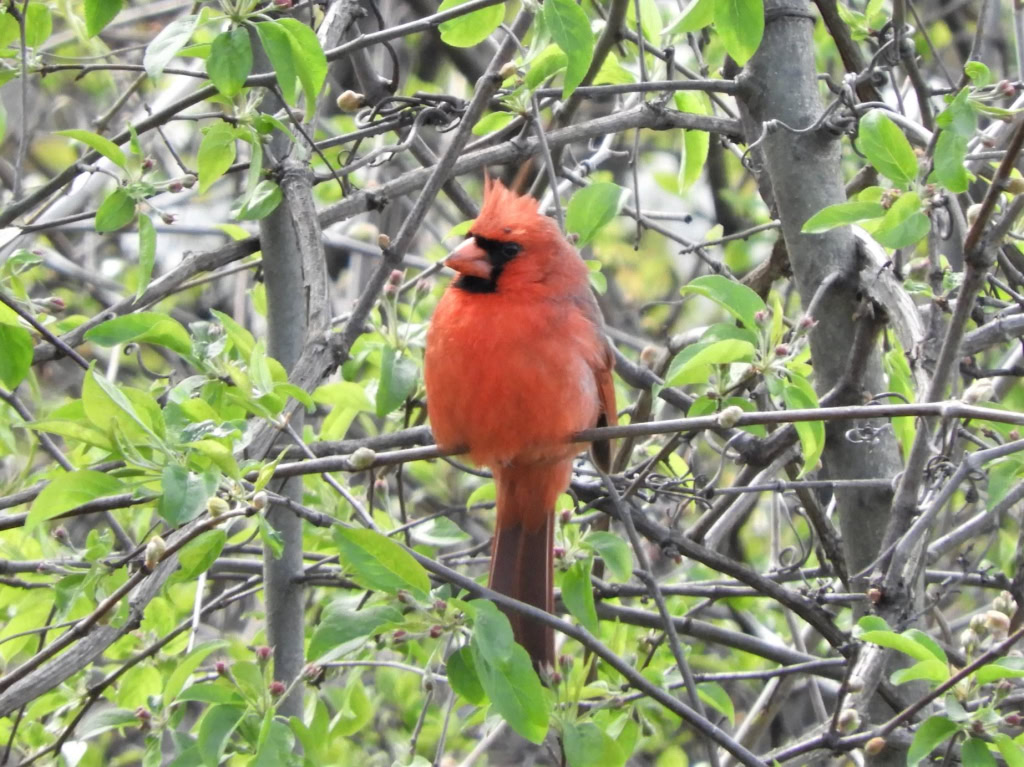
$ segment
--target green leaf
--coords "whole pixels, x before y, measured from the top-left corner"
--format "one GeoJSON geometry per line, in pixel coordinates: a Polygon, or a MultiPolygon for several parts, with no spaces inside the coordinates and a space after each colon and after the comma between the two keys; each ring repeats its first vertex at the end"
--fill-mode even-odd
{"type": "Polygon", "coordinates": [[[599,631],[598,617],[596,611],[590,577],[592,565],[592,558],[574,562],[562,576],[562,599],[570,613],[592,634],[597,635],[599,631]]]}
{"type": "Polygon", "coordinates": [[[906,632],[899,634],[890,630],[880,630],[876,629],[866,631],[860,634],[858,639],[901,652],[919,661],[929,661],[936,660],[936,656],[932,648],[918,641],[917,637],[906,632]]]}
{"type": "Polygon", "coordinates": [[[534,90],[546,80],[566,67],[568,63],[568,57],[556,44],[550,44],[535,57],[529,64],[529,68],[525,74],[524,81],[528,89],[534,90]]]}
{"type": "Polygon", "coordinates": [[[925,237],[930,229],[930,220],[921,210],[921,201],[917,192],[910,191],[903,194],[895,201],[873,233],[873,237],[885,247],[898,248],[913,244],[925,237]]]}
{"type": "Polygon", "coordinates": [[[909,142],[899,127],[881,109],[872,109],[859,121],[857,147],[880,173],[899,185],[907,185],[916,178],[918,171],[917,158],[909,142]]]}
{"type": "Polygon", "coordinates": [[[1024,678],[1024,658],[1012,657],[1005,657],[997,660],[990,664],[986,664],[975,671],[972,678],[979,684],[987,684],[1009,678],[1024,678]]]}
{"type": "Polygon", "coordinates": [[[943,716],[932,716],[923,723],[917,730],[907,754],[907,767],[914,767],[925,758],[939,745],[949,738],[959,729],[957,724],[943,716]]]}
{"type": "Polygon", "coordinates": [[[275,72],[276,78],[285,100],[289,105],[295,105],[296,91],[297,65],[294,59],[293,49],[290,36],[285,28],[274,21],[266,21],[255,24],[261,42],[275,72]]]}
{"type": "Polygon", "coordinates": [[[933,658],[916,663],[909,667],[897,669],[890,676],[890,680],[893,685],[899,685],[913,681],[924,680],[938,684],[946,681],[950,674],[948,665],[933,658]]]}
{"type": "Polygon", "coordinates": [[[626,21],[630,29],[637,29],[637,7],[639,3],[640,27],[645,39],[655,45],[659,45],[662,22],[660,11],[656,0],[640,0],[627,3],[626,21]]]}
{"type": "Polygon", "coordinates": [[[209,471],[201,473],[192,472],[185,467],[176,465],[166,465],[162,473],[161,482],[162,493],[157,508],[158,514],[172,526],[178,526],[194,519],[205,509],[206,503],[216,490],[219,482],[219,472],[209,471]]]}
{"type": "Polygon", "coordinates": [[[123,188],[119,187],[104,199],[97,211],[95,218],[95,230],[101,234],[118,230],[130,224],[135,217],[136,209],[136,202],[123,188]]]}
{"type": "Polygon", "coordinates": [[[52,14],[47,6],[39,2],[31,2],[25,9],[25,37],[26,46],[36,48],[47,41],[52,31],[52,14]]]}
{"type": "Polygon", "coordinates": [[[567,231],[578,234],[579,238],[577,246],[582,247],[590,242],[602,228],[617,216],[629,194],[628,190],[615,184],[606,182],[598,182],[579,189],[574,193],[567,206],[565,221],[567,231]]]}
{"type": "Polygon", "coordinates": [[[227,98],[232,98],[240,92],[251,70],[253,60],[248,30],[242,26],[237,26],[220,34],[213,40],[210,51],[210,55],[206,62],[207,72],[211,80],[220,93],[227,98]]]}
{"type": "Polygon", "coordinates": [[[382,350],[381,367],[381,376],[376,397],[376,414],[382,418],[403,404],[415,390],[419,379],[419,371],[415,363],[393,347],[387,346],[382,350]]]}
{"type": "Polygon", "coordinates": [[[884,216],[886,212],[880,203],[868,201],[849,201],[825,207],[806,221],[801,229],[803,233],[814,234],[824,232],[834,228],[884,216]]]}
{"type": "Polygon", "coordinates": [[[146,47],[143,59],[143,66],[149,77],[154,79],[160,76],[169,63],[190,40],[198,22],[199,16],[194,14],[178,18],[163,28],[146,47]]]}
{"type": "Polygon", "coordinates": [[[177,576],[183,580],[190,580],[209,569],[220,554],[226,541],[227,536],[224,530],[217,528],[201,534],[183,546],[179,552],[179,560],[181,568],[177,576]]]}
{"type": "Polygon", "coordinates": [[[969,186],[970,175],[965,166],[965,162],[968,146],[967,138],[959,135],[951,130],[943,130],[939,135],[935,148],[933,162],[933,171],[928,180],[941,185],[951,192],[958,194],[965,192],[969,186]]]}
{"type": "Polygon", "coordinates": [[[143,295],[149,284],[154,266],[156,249],[156,231],[151,218],[146,214],[140,214],[138,222],[139,238],[139,280],[136,292],[136,300],[143,295]]]}
{"type": "Polygon", "coordinates": [[[570,767],[623,767],[628,755],[623,753],[617,742],[592,721],[568,722],[564,732],[564,745],[565,757],[570,767]]]}
{"type": "Polygon", "coordinates": [[[122,8],[122,0],[85,0],[84,8],[87,36],[92,38],[105,28],[116,16],[122,8]]]}
{"type": "Polygon", "coordinates": [[[1024,748],[1004,733],[997,733],[993,735],[993,739],[1000,753],[1003,757],[1009,767],[1024,767],[1024,748]]]}
{"type": "Polygon", "coordinates": [[[55,135],[66,136],[82,143],[105,157],[123,170],[127,170],[127,159],[120,147],[105,137],[90,131],[77,129],[56,131],[55,135]]]}
{"type": "Polygon", "coordinates": [[[483,705],[486,701],[486,696],[475,667],[472,651],[469,646],[465,646],[455,651],[448,657],[446,665],[446,673],[448,681],[454,692],[475,705],[483,705]]]}
{"type": "Polygon", "coordinates": [[[727,53],[741,66],[751,58],[760,45],[764,31],[764,9],[762,0],[714,0],[714,24],[727,53]]]}
{"type": "MultiPolygon", "coordinates": [[[[710,134],[705,131],[682,130],[682,146],[679,172],[677,182],[678,190],[681,195],[699,179],[707,159],[710,143],[710,134]]],[[[694,91],[677,91],[674,97],[676,107],[679,111],[702,115],[711,114],[710,101],[706,94],[694,91]]]]}
{"type": "Polygon", "coordinates": [[[754,346],[747,341],[735,339],[728,339],[720,341],[693,344],[683,349],[673,360],[666,375],[665,386],[677,386],[705,382],[708,377],[711,366],[752,361],[755,351],[754,346]]]}
{"type": "Polygon", "coordinates": [[[0,355],[0,380],[6,388],[13,391],[25,378],[31,367],[33,356],[33,347],[31,335],[27,329],[17,326],[4,323],[0,323],[0,347],[3,351],[0,355]]]}
{"type": "Polygon", "coordinates": [[[766,305],[757,293],[745,285],[720,275],[704,275],[693,280],[680,290],[683,295],[694,293],[710,299],[738,319],[747,328],[756,333],[759,328],[754,316],[760,311],[766,311],[766,305]]]}
{"type": "Polygon", "coordinates": [[[961,137],[970,140],[977,131],[978,123],[978,116],[974,104],[970,98],[969,89],[965,87],[961,89],[948,105],[936,118],[936,124],[941,128],[952,131],[961,137]]]}
{"type": "Polygon", "coordinates": [[[163,702],[165,707],[177,698],[189,677],[209,654],[223,647],[227,646],[227,642],[223,640],[216,640],[196,646],[188,655],[183,658],[176,660],[164,686],[163,695],[163,702]]]}
{"type": "Polygon", "coordinates": [[[142,343],[151,343],[163,346],[183,355],[189,355],[192,350],[191,338],[183,326],[177,321],[166,314],[154,312],[138,312],[117,317],[90,328],[84,335],[85,340],[107,347],[131,342],[142,343]]]}
{"type": "Polygon", "coordinates": [[[986,742],[978,738],[972,737],[968,737],[963,744],[961,748],[961,764],[965,767],[996,767],[996,762],[986,742]]]}
{"type": "Polygon", "coordinates": [[[418,598],[425,598],[430,589],[430,582],[426,571],[402,546],[381,534],[370,529],[336,528],[334,532],[342,564],[352,569],[351,578],[364,587],[394,594],[400,589],[408,589],[418,598]]]}
{"type": "Polygon", "coordinates": [[[988,66],[979,61],[969,61],[964,68],[964,72],[972,81],[976,87],[983,87],[992,83],[994,78],[988,66]]]}
{"type": "Polygon", "coordinates": [[[229,739],[241,721],[246,708],[229,705],[217,705],[208,709],[200,722],[196,744],[203,763],[207,767],[217,767],[226,748],[229,739]]]}
{"type": "Polygon", "coordinates": [[[929,650],[936,659],[945,664],[949,662],[946,653],[942,648],[931,636],[916,628],[905,630],[902,635],[912,639],[929,650]]]}
{"type": "Polygon", "coordinates": [[[269,551],[274,559],[280,559],[283,553],[284,543],[282,535],[274,528],[270,525],[265,516],[258,516],[258,525],[260,537],[265,549],[269,551]]]}
{"type": "MultiPolygon", "coordinates": [[[[804,463],[799,476],[803,477],[816,466],[821,455],[825,444],[825,428],[822,421],[803,421],[794,423],[801,445],[804,463]]],[[[816,394],[808,381],[802,377],[794,376],[791,382],[783,388],[783,399],[788,409],[810,409],[820,407],[816,394]]]]}
{"type": "Polygon", "coordinates": [[[306,655],[310,661],[320,660],[325,654],[355,640],[368,639],[381,631],[383,628],[401,624],[403,619],[401,614],[395,607],[379,605],[352,611],[343,600],[335,600],[326,607],[315,627],[306,655]]]}
{"type": "Polygon", "coordinates": [[[473,134],[483,136],[497,131],[505,127],[515,119],[516,115],[510,112],[493,112],[485,116],[475,124],[472,130],[473,134]]]}
{"type": "Polygon", "coordinates": [[[697,31],[711,24],[714,20],[715,0],[692,0],[677,18],[670,22],[664,33],[671,35],[680,35],[697,31]]]}
{"type": "Polygon", "coordinates": [[[95,499],[119,493],[123,490],[123,484],[119,479],[104,473],[86,469],[59,474],[46,485],[32,503],[26,518],[24,528],[26,532],[30,532],[43,522],[95,499]]]}
{"type": "Polygon", "coordinates": [[[199,190],[200,194],[204,193],[213,183],[221,177],[234,162],[236,155],[236,148],[235,143],[237,135],[236,130],[226,122],[221,121],[208,128],[201,142],[197,157],[197,164],[199,180],[199,190]]]}
{"type": "Polygon", "coordinates": [[[567,98],[582,81],[592,61],[594,44],[594,39],[589,20],[584,10],[572,0],[547,0],[543,7],[543,17],[554,41],[568,58],[562,97],[567,98]]]}
{"type": "Polygon", "coordinates": [[[288,35],[292,51],[292,58],[298,78],[305,94],[306,104],[306,120],[310,119],[316,106],[316,101],[326,78],[327,70],[327,60],[316,33],[309,27],[296,19],[284,17],[276,21],[282,26],[288,35]]]}
{"type": "Polygon", "coordinates": [[[731,726],[735,726],[735,712],[734,705],[729,695],[723,687],[716,682],[705,682],[697,686],[698,697],[708,705],[726,717],[729,721],[731,726]]]}
{"type": "Polygon", "coordinates": [[[533,668],[529,655],[522,647],[511,642],[511,629],[505,616],[490,602],[476,600],[471,603],[476,609],[473,638],[470,646],[481,685],[491,702],[492,708],[502,716],[512,729],[531,742],[539,744],[547,734],[550,702],[533,668]],[[499,620],[505,621],[502,634],[507,633],[508,643],[503,642],[500,653],[489,642],[495,635],[494,626],[499,620]]]}
{"type": "Polygon", "coordinates": [[[629,581],[632,575],[633,565],[632,553],[629,544],[621,537],[605,531],[595,531],[587,534],[582,544],[599,555],[616,580],[624,582],[629,581]]]}
{"type": "Polygon", "coordinates": [[[239,220],[249,220],[256,221],[264,218],[276,209],[282,199],[282,193],[277,183],[268,179],[263,179],[257,183],[252,193],[237,210],[232,210],[232,214],[239,220]]]}
{"type": "Polygon", "coordinates": [[[475,610],[473,625],[473,644],[479,644],[478,652],[492,664],[503,665],[511,660],[516,645],[510,623],[506,615],[502,612],[490,601],[478,599],[469,603],[475,610]]]}
{"type": "MultiPolygon", "coordinates": [[[[453,47],[472,47],[484,41],[494,32],[504,19],[505,6],[502,2],[443,22],[438,26],[442,42],[453,47]]],[[[446,11],[464,4],[468,0],[444,0],[438,8],[438,13],[446,11]]]]}

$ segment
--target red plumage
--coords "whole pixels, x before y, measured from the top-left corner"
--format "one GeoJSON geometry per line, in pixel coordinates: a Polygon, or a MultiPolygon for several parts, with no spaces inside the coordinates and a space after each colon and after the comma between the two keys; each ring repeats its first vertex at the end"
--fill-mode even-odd
{"type": "MultiPolygon", "coordinates": [[[[585,264],[551,219],[538,213],[536,200],[510,192],[498,181],[486,181],[482,211],[471,227],[470,237],[445,262],[459,273],[438,304],[427,337],[424,372],[430,419],[435,439],[442,448],[467,448],[473,462],[490,468],[496,480],[498,509],[490,575],[491,588],[551,612],[553,516],[555,500],[569,485],[572,460],[582,447],[567,440],[572,434],[595,425],[616,423],[611,349],[602,333],[599,310],[591,292],[585,264]]],[[[542,625],[509,613],[517,641],[525,646],[537,664],[553,664],[553,634],[542,625]]],[[[594,445],[594,455],[607,467],[611,447],[606,443],[594,445]]]]}

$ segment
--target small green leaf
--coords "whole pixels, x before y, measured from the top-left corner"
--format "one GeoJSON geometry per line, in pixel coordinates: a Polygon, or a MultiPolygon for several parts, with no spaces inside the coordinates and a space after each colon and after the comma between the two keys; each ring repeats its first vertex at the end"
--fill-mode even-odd
{"type": "Polygon", "coordinates": [[[897,184],[904,185],[911,183],[916,177],[918,172],[917,158],[909,142],[899,127],[881,109],[872,109],[859,121],[857,147],[878,171],[897,184]]]}
{"type": "Polygon", "coordinates": [[[205,767],[217,767],[226,748],[232,734],[238,726],[245,712],[245,707],[226,705],[217,705],[208,709],[199,724],[196,745],[205,767]]]}
{"type": "Polygon", "coordinates": [[[430,589],[430,582],[426,570],[399,544],[379,533],[369,529],[335,528],[335,538],[342,564],[352,569],[351,578],[364,587],[394,594],[400,589],[410,590],[417,598],[425,598],[430,589]]]}
{"type": "Polygon", "coordinates": [[[850,201],[825,207],[806,221],[801,229],[803,233],[814,234],[824,232],[834,228],[884,216],[886,211],[880,203],[867,201],[850,201]]]}
{"type": "MultiPolygon", "coordinates": [[[[461,48],[475,46],[487,39],[498,27],[504,19],[505,11],[505,3],[498,3],[442,22],[439,26],[441,41],[448,45],[461,48]]],[[[468,0],[444,0],[438,8],[438,13],[446,11],[464,4],[468,0]]]]}
{"type": "Polygon", "coordinates": [[[1014,657],[1006,657],[980,667],[973,675],[974,680],[979,684],[987,684],[1009,678],[1024,678],[1024,658],[1014,657]]]}
{"type": "Polygon", "coordinates": [[[507,617],[492,602],[485,600],[475,600],[469,603],[476,611],[473,623],[473,631],[474,643],[480,645],[477,651],[491,663],[501,665],[511,660],[515,644],[511,625],[507,617]]]}
{"type": "Polygon", "coordinates": [[[524,79],[526,85],[531,91],[535,89],[550,77],[564,69],[568,63],[568,56],[555,44],[550,44],[535,57],[530,63],[524,79]]]}
{"type": "Polygon", "coordinates": [[[175,576],[182,580],[190,580],[209,569],[220,554],[226,541],[226,534],[224,530],[218,528],[204,532],[183,546],[179,552],[179,561],[182,569],[175,576]]]}
{"type": "Polygon", "coordinates": [[[693,344],[683,349],[673,360],[666,375],[665,386],[677,386],[705,382],[708,378],[710,366],[729,364],[736,362],[748,362],[752,360],[755,352],[754,346],[747,341],[735,339],[728,339],[719,341],[693,344]]]}
{"type": "Polygon", "coordinates": [[[1024,748],[1004,733],[997,733],[993,735],[993,739],[1000,753],[1003,757],[1009,767],[1024,767],[1024,748]]]}
{"type": "Polygon", "coordinates": [[[860,634],[858,639],[901,652],[919,661],[931,661],[937,659],[932,648],[918,641],[917,637],[906,632],[899,634],[890,630],[876,630],[867,630],[860,634]]]}
{"type": "Polygon", "coordinates": [[[292,51],[292,60],[306,99],[306,120],[310,119],[316,106],[316,100],[325,81],[327,72],[327,60],[316,33],[308,26],[293,18],[284,17],[276,21],[282,26],[288,35],[292,51]]]}
{"type": "Polygon", "coordinates": [[[55,135],[66,136],[82,143],[105,157],[123,170],[127,170],[127,159],[120,147],[105,137],[90,131],[77,129],[56,131],[55,135]]]}
{"type": "Polygon", "coordinates": [[[978,117],[974,103],[970,98],[969,89],[965,87],[961,89],[948,105],[936,118],[936,124],[945,130],[950,130],[965,139],[970,140],[977,131],[978,123],[978,117]]]}
{"type": "Polygon", "coordinates": [[[921,201],[917,192],[909,191],[900,196],[889,209],[872,234],[875,239],[885,247],[898,248],[914,244],[925,237],[930,229],[930,220],[922,211],[921,201]]]}
{"type": "Polygon", "coordinates": [[[677,18],[670,22],[664,33],[670,35],[680,35],[697,31],[710,25],[714,20],[715,0],[692,0],[677,18]]]}
{"type": "Polygon", "coordinates": [[[291,38],[285,28],[274,21],[266,21],[255,24],[261,42],[274,70],[279,87],[286,102],[290,105],[295,105],[296,91],[297,66],[294,57],[291,38]]]}
{"type": "Polygon", "coordinates": [[[25,9],[25,38],[26,46],[36,48],[47,41],[52,31],[52,15],[50,9],[41,2],[31,2],[25,9]]]}
{"type": "Polygon", "coordinates": [[[162,29],[147,46],[143,58],[143,66],[149,77],[154,79],[160,76],[165,68],[184,46],[189,42],[198,22],[199,16],[194,14],[181,17],[175,20],[162,29]]]}
{"type": "Polygon", "coordinates": [[[252,193],[237,210],[233,210],[232,214],[239,220],[249,220],[256,221],[264,218],[276,209],[282,199],[282,193],[277,183],[268,179],[263,179],[257,183],[252,193]]]}
{"type": "Polygon", "coordinates": [[[379,417],[383,417],[397,408],[415,391],[419,378],[419,370],[413,361],[390,346],[386,346],[382,351],[381,368],[381,376],[376,398],[376,412],[379,417]]]}
{"type": "Polygon", "coordinates": [[[700,699],[727,718],[733,727],[735,724],[735,710],[734,705],[729,695],[721,685],[715,682],[706,682],[698,685],[697,690],[700,699]]]}
{"type": "Polygon", "coordinates": [[[562,97],[567,98],[582,81],[592,61],[594,44],[594,39],[589,20],[584,10],[572,0],[547,0],[543,7],[543,17],[554,41],[568,58],[562,97]]]}
{"type": "Polygon", "coordinates": [[[938,684],[946,681],[950,674],[948,665],[934,659],[921,661],[908,667],[895,670],[890,676],[890,680],[893,685],[899,685],[913,681],[924,680],[938,684]]]}
{"type": "Polygon", "coordinates": [[[996,762],[986,742],[978,738],[968,737],[963,744],[961,750],[961,764],[965,767],[996,767],[996,762]]]}
{"type": "Polygon", "coordinates": [[[633,565],[632,554],[629,544],[621,537],[608,532],[600,531],[595,531],[587,534],[582,543],[601,557],[615,579],[622,582],[628,582],[632,575],[633,565]]]}
{"type": "Polygon", "coordinates": [[[155,260],[157,234],[151,218],[146,214],[140,214],[138,222],[139,238],[139,265],[138,286],[136,292],[136,299],[140,298],[145,292],[148,287],[151,278],[155,260]]]}
{"type": "MultiPolygon", "coordinates": [[[[800,442],[803,455],[804,463],[799,476],[803,477],[816,466],[825,446],[825,428],[822,421],[802,421],[794,424],[800,442]]],[[[819,407],[819,402],[813,388],[807,380],[798,376],[793,376],[792,381],[783,388],[783,399],[788,409],[811,409],[819,407]]]]}
{"type": "Polygon", "coordinates": [[[95,218],[95,230],[100,234],[115,231],[129,225],[135,217],[136,209],[136,202],[123,188],[119,187],[104,199],[97,212],[95,218]]]}
{"type": "Polygon", "coordinates": [[[716,0],[714,7],[714,21],[716,29],[728,54],[741,66],[751,58],[760,45],[764,31],[764,13],[763,0],[716,0]]]}
{"type": "Polygon", "coordinates": [[[208,75],[221,94],[230,99],[240,92],[251,70],[253,60],[248,30],[242,26],[237,26],[220,34],[213,40],[206,66],[208,75]]]}
{"type": "Polygon", "coordinates": [[[117,317],[102,323],[86,331],[84,338],[89,341],[107,347],[132,342],[158,344],[183,355],[189,355],[192,349],[191,340],[185,328],[177,321],[166,314],[154,312],[138,312],[117,317]]]}
{"type": "Polygon", "coordinates": [[[562,599],[569,612],[592,634],[596,635],[599,631],[598,619],[594,602],[594,597],[590,579],[592,564],[592,559],[587,559],[574,562],[562,576],[562,599]]]}
{"type": "Polygon", "coordinates": [[[205,509],[206,503],[216,490],[219,482],[219,472],[209,471],[199,474],[179,465],[166,465],[162,473],[161,482],[162,493],[157,508],[158,514],[172,526],[178,526],[194,519],[205,509]]]}
{"type": "Polygon", "coordinates": [[[85,0],[84,8],[87,36],[92,38],[105,28],[116,16],[122,8],[122,0],[85,0]]]}
{"type": "Polygon", "coordinates": [[[964,72],[972,81],[976,87],[983,87],[992,83],[994,78],[988,66],[979,61],[969,61],[964,68],[964,72]]]}
{"type": "Polygon", "coordinates": [[[579,234],[578,247],[582,247],[590,242],[602,228],[617,216],[629,194],[628,190],[615,184],[606,182],[598,182],[579,189],[574,193],[567,206],[565,221],[567,231],[579,234]]]}
{"type": "Polygon", "coordinates": [[[474,126],[472,131],[474,135],[478,135],[483,136],[497,131],[503,128],[513,121],[516,116],[510,112],[492,112],[481,119],[474,126]]]}
{"type": "Polygon", "coordinates": [[[929,178],[929,182],[938,183],[951,192],[959,194],[967,190],[971,177],[965,165],[968,143],[967,138],[961,136],[950,130],[943,130],[940,134],[935,146],[933,164],[933,171],[929,178]]]}
{"type": "Polygon", "coordinates": [[[950,737],[959,729],[957,724],[943,716],[932,716],[923,723],[917,730],[907,754],[907,767],[914,767],[925,758],[938,746],[950,737]]]}
{"type": "Polygon", "coordinates": [[[8,389],[13,391],[24,379],[30,370],[33,357],[33,347],[31,335],[28,330],[19,326],[4,323],[0,323],[0,347],[3,351],[0,355],[0,380],[8,389]]]}
{"type": "Polygon", "coordinates": [[[693,280],[680,290],[683,295],[694,293],[710,299],[742,322],[745,327],[757,333],[758,327],[755,316],[759,311],[766,311],[766,305],[757,293],[745,285],[720,275],[704,275],[693,280]]]}
{"type": "Polygon", "coordinates": [[[226,122],[220,121],[208,128],[201,142],[197,158],[197,164],[199,179],[199,190],[200,194],[204,193],[213,183],[221,177],[234,162],[236,155],[236,148],[235,143],[237,135],[235,129],[226,122]]]}
{"type": "Polygon", "coordinates": [[[165,707],[175,700],[178,696],[192,672],[196,669],[209,654],[227,645],[226,641],[216,640],[196,646],[186,657],[176,660],[164,686],[163,693],[163,701],[165,707]]]}
{"type": "MultiPolygon", "coordinates": [[[[681,195],[699,179],[707,159],[710,143],[710,134],[705,131],[682,130],[682,146],[679,172],[677,182],[678,190],[681,195]]],[[[676,107],[679,111],[703,115],[711,114],[710,101],[706,94],[693,91],[678,91],[674,98],[676,107]]]]}
{"type": "Polygon", "coordinates": [[[58,475],[46,485],[32,503],[26,519],[24,528],[26,532],[30,532],[41,523],[88,502],[98,498],[115,494],[123,490],[123,483],[113,476],[92,470],[84,469],[58,475]]]}
{"type": "Polygon", "coordinates": [[[454,692],[475,705],[483,705],[486,701],[486,695],[477,674],[471,649],[466,646],[455,651],[448,657],[446,665],[447,679],[454,692]]]}
{"type": "Polygon", "coordinates": [[[565,757],[570,767],[623,767],[628,755],[623,753],[618,743],[592,721],[570,722],[566,725],[564,733],[564,743],[565,757]]]}
{"type": "Polygon", "coordinates": [[[401,624],[403,619],[401,613],[393,607],[380,605],[353,610],[342,600],[336,600],[328,604],[316,624],[306,655],[310,661],[321,660],[326,653],[359,639],[365,640],[370,638],[385,628],[401,624]]]}

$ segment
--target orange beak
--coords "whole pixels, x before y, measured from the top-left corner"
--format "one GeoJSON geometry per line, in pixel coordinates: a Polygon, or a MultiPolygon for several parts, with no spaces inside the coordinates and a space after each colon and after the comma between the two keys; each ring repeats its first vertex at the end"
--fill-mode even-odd
{"type": "Polygon", "coordinates": [[[484,279],[490,279],[493,268],[488,258],[486,251],[478,246],[475,239],[471,237],[451,252],[445,260],[444,264],[459,273],[484,279]]]}

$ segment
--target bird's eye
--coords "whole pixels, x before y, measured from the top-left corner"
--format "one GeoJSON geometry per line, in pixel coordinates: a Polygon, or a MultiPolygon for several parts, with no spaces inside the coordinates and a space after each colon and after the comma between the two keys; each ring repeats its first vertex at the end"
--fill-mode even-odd
{"type": "Polygon", "coordinates": [[[502,246],[502,255],[505,257],[510,259],[515,257],[520,252],[521,248],[517,243],[504,243],[502,246]]]}

